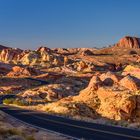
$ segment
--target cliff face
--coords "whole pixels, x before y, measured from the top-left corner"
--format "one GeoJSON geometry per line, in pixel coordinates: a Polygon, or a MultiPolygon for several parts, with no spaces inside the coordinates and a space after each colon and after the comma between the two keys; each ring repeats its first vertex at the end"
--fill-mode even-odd
{"type": "Polygon", "coordinates": [[[114,46],[120,47],[133,48],[137,49],[140,48],[140,38],[135,37],[125,36],[124,38],[120,39],[120,41],[114,46]]]}
{"type": "Polygon", "coordinates": [[[0,60],[4,62],[9,62],[10,61],[17,60],[21,54],[22,52],[22,50],[18,49],[7,48],[5,49],[6,48],[2,49],[2,51],[0,53],[0,60]]]}

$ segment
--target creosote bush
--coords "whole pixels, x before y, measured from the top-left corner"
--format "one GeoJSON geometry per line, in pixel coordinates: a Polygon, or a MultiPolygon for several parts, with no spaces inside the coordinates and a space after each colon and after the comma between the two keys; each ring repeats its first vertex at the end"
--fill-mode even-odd
{"type": "Polygon", "coordinates": [[[3,102],[5,104],[14,104],[20,106],[24,106],[25,105],[23,101],[18,99],[12,98],[6,98],[8,99],[4,99],[3,102]]]}
{"type": "Polygon", "coordinates": [[[3,103],[6,104],[13,104],[13,103],[15,99],[13,98],[7,98],[3,100],[3,103]]]}

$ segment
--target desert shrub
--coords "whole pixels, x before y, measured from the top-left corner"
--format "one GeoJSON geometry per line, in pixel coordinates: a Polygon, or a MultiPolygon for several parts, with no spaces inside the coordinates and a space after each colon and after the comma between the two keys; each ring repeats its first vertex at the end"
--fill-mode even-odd
{"type": "Polygon", "coordinates": [[[3,102],[3,103],[8,104],[13,104],[13,103],[15,99],[13,98],[6,98],[8,99],[4,99],[3,102]]]}
{"type": "Polygon", "coordinates": [[[16,130],[18,129],[12,128],[14,129],[9,129],[7,132],[11,135],[21,135],[20,131],[16,130]]]}
{"type": "Polygon", "coordinates": [[[0,135],[11,135],[9,136],[14,135],[20,135],[20,133],[17,129],[13,128],[9,129],[0,129],[0,135]]]}
{"type": "Polygon", "coordinates": [[[21,100],[15,100],[14,99],[13,104],[20,106],[24,106],[25,105],[23,101],[21,100]]]}
{"type": "Polygon", "coordinates": [[[28,136],[27,138],[26,136],[26,140],[34,140],[36,139],[32,136],[28,136]]]}
{"type": "Polygon", "coordinates": [[[24,101],[18,99],[12,98],[6,98],[8,99],[4,99],[3,102],[3,103],[8,104],[14,104],[20,106],[24,106],[25,105],[24,101]]]}

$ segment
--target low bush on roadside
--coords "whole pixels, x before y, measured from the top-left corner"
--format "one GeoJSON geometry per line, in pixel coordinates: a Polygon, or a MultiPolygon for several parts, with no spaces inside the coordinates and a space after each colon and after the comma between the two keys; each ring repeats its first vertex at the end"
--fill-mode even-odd
{"type": "Polygon", "coordinates": [[[21,100],[15,100],[14,99],[13,104],[20,106],[24,106],[25,105],[23,101],[21,100]]]}
{"type": "Polygon", "coordinates": [[[13,103],[15,99],[13,98],[6,98],[8,99],[4,99],[3,102],[5,104],[13,104],[13,103]]]}
{"type": "Polygon", "coordinates": [[[6,128],[8,129],[0,129],[0,140],[1,140],[2,137],[2,139],[7,138],[9,140],[16,140],[20,138],[26,140],[35,140],[35,138],[31,135],[27,135],[23,132],[15,128],[9,128],[11,129],[6,128]],[[14,136],[16,137],[11,137],[14,136]]]}
{"type": "Polygon", "coordinates": [[[3,102],[5,104],[14,104],[20,106],[24,106],[26,104],[21,100],[13,98],[7,98],[9,99],[4,99],[3,102]]]}

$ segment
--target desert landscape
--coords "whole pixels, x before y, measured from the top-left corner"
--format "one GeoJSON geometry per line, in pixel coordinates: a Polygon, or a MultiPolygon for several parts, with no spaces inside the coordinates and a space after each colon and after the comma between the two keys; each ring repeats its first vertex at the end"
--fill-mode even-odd
{"type": "Polygon", "coordinates": [[[12,48],[0,45],[0,96],[11,95],[15,96],[2,99],[3,104],[10,106],[15,106],[20,108],[39,111],[54,115],[62,116],[64,117],[87,122],[92,122],[101,124],[125,127],[133,129],[140,129],[140,39],[136,37],[126,36],[113,45],[98,49],[96,48],[50,48],[42,46],[35,50],[23,50],[19,48],[12,48]]]}

